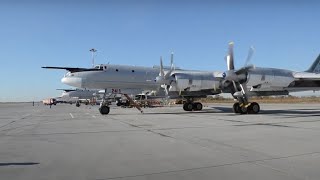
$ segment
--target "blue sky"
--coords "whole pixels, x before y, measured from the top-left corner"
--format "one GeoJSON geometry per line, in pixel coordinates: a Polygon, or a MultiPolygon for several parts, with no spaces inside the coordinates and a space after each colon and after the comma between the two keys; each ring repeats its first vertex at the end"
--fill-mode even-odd
{"type": "Polygon", "coordinates": [[[320,52],[320,27],[319,20],[320,16],[319,5],[318,1],[255,1],[251,0],[241,1],[232,0],[228,1],[199,1],[183,0],[171,1],[167,0],[121,1],[84,0],[76,1],[14,1],[1,0],[0,5],[0,79],[1,85],[0,101],[22,101],[39,100],[46,97],[53,97],[61,94],[56,88],[69,88],[59,82],[65,71],[40,69],[41,66],[67,66],[86,67],[91,66],[91,56],[89,49],[94,48],[98,50],[96,58],[96,63],[104,63],[142,65],[147,66],[158,65],[160,56],[164,56],[164,61],[168,64],[171,50],[175,52],[175,65],[186,69],[213,70],[225,71],[226,67],[224,59],[229,41],[235,41],[235,53],[236,67],[241,67],[244,63],[249,48],[252,44],[256,50],[251,62],[258,66],[276,67],[302,71],[308,68],[320,52]]]}

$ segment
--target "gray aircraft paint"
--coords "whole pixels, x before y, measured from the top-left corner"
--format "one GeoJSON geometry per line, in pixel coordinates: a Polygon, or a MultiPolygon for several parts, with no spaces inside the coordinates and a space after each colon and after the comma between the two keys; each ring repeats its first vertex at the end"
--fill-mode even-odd
{"type": "MultiPolygon", "coordinates": [[[[160,85],[154,81],[159,74],[159,68],[123,65],[108,65],[98,65],[99,71],[68,72],[62,80],[63,83],[79,88],[98,89],[107,89],[114,88],[118,89],[129,88],[145,90],[160,90],[160,85]]],[[[264,94],[272,95],[272,91],[276,94],[292,91],[319,90],[320,88],[320,75],[316,74],[320,67],[320,55],[306,72],[297,72],[283,69],[269,68],[254,68],[249,70],[247,76],[247,85],[250,91],[261,92],[266,92],[264,94]]],[[[193,96],[202,95],[206,93],[208,95],[217,94],[221,92],[231,92],[227,87],[221,87],[222,77],[221,72],[196,71],[178,70],[174,70],[171,74],[173,80],[170,88],[171,94],[193,96]]]]}
{"type": "Polygon", "coordinates": [[[138,66],[116,65],[102,65],[104,71],[89,71],[70,73],[69,71],[62,80],[63,83],[76,87],[82,88],[95,89],[103,89],[114,88],[119,89],[123,88],[150,89],[158,89],[159,85],[154,81],[155,77],[159,75],[159,69],[138,66]]]}
{"type": "MultiPolygon", "coordinates": [[[[103,65],[105,64],[95,67],[101,69],[102,67],[103,71],[97,71],[69,72],[60,80],[65,84],[79,88],[96,89],[108,89],[112,88],[121,90],[128,88],[146,90],[154,90],[159,91],[160,87],[160,84],[156,83],[155,79],[159,74],[159,68],[151,67],[147,67],[124,65],[103,65]]],[[[209,91],[211,90],[218,89],[221,78],[222,73],[212,72],[199,71],[181,70],[173,70],[177,75],[176,77],[179,83],[178,84],[180,88],[171,89],[171,95],[174,96],[178,95],[187,96],[203,96],[203,92],[210,92],[208,95],[218,94],[221,91],[209,91]],[[190,91],[187,93],[181,92],[183,91],[190,91]],[[193,91],[198,91],[199,95],[193,91]]]]}

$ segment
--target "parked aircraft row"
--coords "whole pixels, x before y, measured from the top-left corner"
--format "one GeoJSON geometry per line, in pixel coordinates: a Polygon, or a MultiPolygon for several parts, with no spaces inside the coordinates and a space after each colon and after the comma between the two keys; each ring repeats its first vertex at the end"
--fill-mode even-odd
{"type": "Polygon", "coordinates": [[[101,114],[107,114],[111,111],[107,102],[107,91],[111,89],[116,90],[110,94],[122,94],[127,95],[126,90],[136,90],[137,92],[146,91],[165,92],[166,98],[182,98],[187,101],[183,106],[184,111],[202,110],[202,103],[193,101],[197,98],[224,93],[230,93],[236,101],[233,106],[234,113],[245,114],[249,113],[254,114],[259,113],[260,107],[258,103],[254,102],[250,102],[250,96],[288,95],[291,92],[314,90],[320,90],[320,56],[317,58],[309,69],[303,72],[299,72],[283,69],[256,67],[249,63],[253,53],[253,48],[250,48],[247,60],[244,66],[238,69],[234,68],[234,54],[233,50],[234,46],[233,42],[229,43],[228,52],[226,57],[227,67],[225,72],[211,71],[205,71],[187,70],[174,68],[173,61],[173,53],[171,56],[171,66],[167,68],[163,66],[162,58],[160,58],[160,67],[147,67],[124,65],[118,65],[104,64],[98,65],[92,68],[54,67],[42,67],[49,69],[64,69],[68,71],[62,79],[62,83],[79,88],[94,89],[106,89],[99,110],[101,114]]]}

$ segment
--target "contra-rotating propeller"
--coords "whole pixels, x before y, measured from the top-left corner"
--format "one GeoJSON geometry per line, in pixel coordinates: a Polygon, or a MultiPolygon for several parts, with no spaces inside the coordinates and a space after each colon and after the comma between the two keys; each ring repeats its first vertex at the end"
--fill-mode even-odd
{"type": "Polygon", "coordinates": [[[169,95],[169,90],[171,83],[174,79],[171,75],[171,74],[174,70],[173,59],[173,53],[171,53],[171,58],[170,62],[171,64],[170,68],[166,73],[164,70],[162,59],[162,57],[160,57],[160,69],[159,76],[156,77],[155,81],[160,84],[161,84],[161,87],[165,89],[166,96],[168,97],[169,95]]]}
{"type": "MultiPolygon", "coordinates": [[[[246,97],[247,92],[247,88],[246,83],[248,71],[255,68],[252,64],[249,64],[250,61],[254,52],[254,48],[250,47],[247,58],[243,67],[237,70],[235,70],[234,65],[234,53],[233,49],[235,43],[231,42],[229,44],[228,53],[226,57],[227,65],[227,71],[223,73],[223,77],[225,81],[225,83],[229,81],[230,82],[232,82],[235,92],[233,95],[235,97],[244,97],[247,101],[247,95],[246,97]],[[242,88],[241,89],[241,92],[239,92],[238,87],[242,88]]],[[[229,85],[224,85],[227,86],[229,85]]]]}

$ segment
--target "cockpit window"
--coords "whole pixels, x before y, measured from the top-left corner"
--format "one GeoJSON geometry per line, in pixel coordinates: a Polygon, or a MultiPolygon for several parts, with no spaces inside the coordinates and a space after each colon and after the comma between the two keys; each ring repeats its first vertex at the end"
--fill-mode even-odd
{"type": "Polygon", "coordinates": [[[103,70],[104,67],[102,65],[98,65],[93,68],[103,70]]]}

